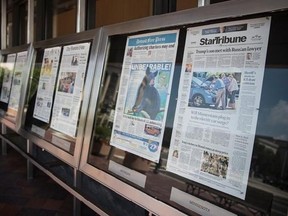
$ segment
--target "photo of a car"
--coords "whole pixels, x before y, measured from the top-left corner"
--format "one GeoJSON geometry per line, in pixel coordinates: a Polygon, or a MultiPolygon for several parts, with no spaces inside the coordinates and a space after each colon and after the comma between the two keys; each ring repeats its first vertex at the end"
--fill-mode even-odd
{"type": "Polygon", "coordinates": [[[193,107],[207,107],[214,106],[216,99],[216,94],[215,92],[211,90],[210,81],[203,81],[195,77],[193,77],[192,80],[189,98],[189,101],[188,106],[193,107]]]}

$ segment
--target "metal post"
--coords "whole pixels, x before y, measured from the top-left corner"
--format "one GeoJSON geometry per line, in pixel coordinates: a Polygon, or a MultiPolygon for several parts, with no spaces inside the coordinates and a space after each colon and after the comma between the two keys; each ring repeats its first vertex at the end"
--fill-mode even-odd
{"type": "Polygon", "coordinates": [[[27,23],[27,43],[29,43],[33,42],[34,38],[34,0],[28,0],[28,6],[27,23]]]}
{"type": "Polygon", "coordinates": [[[86,30],[92,29],[96,27],[96,1],[94,0],[86,0],[86,30]]]}
{"type": "MultiPolygon", "coordinates": [[[[31,163],[29,159],[27,159],[27,179],[30,180],[34,178],[34,167],[32,163],[31,163]]],[[[27,141],[27,153],[30,155],[34,154],[33,153],[33,144],[28,138],[27,141]]]]}
{"type": "MultiPolygon", "coordinates": [[[[74,195],[73,200],[73,216],[80,216],[81,214],[81,204],[80,200],[78,200],[74,195]]],[[[81,173],[76,169],[78,168],[74,168],[74,181],[73,183],[75,188],[76,188],[80,189],[81,185],[81,173]]]]}
{"type": "MultiPolygon", "coordinates": [[[[73,200],[73,216],[80,216],[81,214],[81,204],[80,200],[78,200],[74,195],[73,200]]],[[[74,168],[74,187],[81,190],[81,172],[76,168],[74,168]]]]}
{"type": "Polygon", "coordinates": [[[7,45],[7,27],[6,29],[7,25],[7,1],[2,0],[1,3],[1,49],[6,49],[7,45]]]}
{"type": "MultiPolygon", "coordinates": [[[[5,155],[7,155],[7,145],[6,141],[2,140],[2,153],[3,157],[5,155]]],[[[6,125],[2,124],[1,125],[1,131],[2,135],[6,134],[7,132],[7,130],[6,125]]]]}
{"type": "Polygon", "coordinates": [[[206,6],[210,4],[210,0],[198,0],[198,7],[206,6]]]}
{"type": "Polygon", "coordinates": [[[76,30],[77,34],[79,32],[85,31],[86,17],[86,1],[81,0],[77,0],[77,21],[76,30]]]}

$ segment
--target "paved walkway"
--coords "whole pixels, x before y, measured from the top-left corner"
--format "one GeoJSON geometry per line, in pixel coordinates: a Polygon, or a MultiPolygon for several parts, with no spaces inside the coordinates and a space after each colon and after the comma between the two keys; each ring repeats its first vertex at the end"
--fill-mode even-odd
{"type": "MultiPolygon", "coordinates": [[[[35,178],[32,180],[27,180],[26,176],[27,174],[26,159],[9,146],[7,156],[0,155],[0,215],[11,216],[73,216],[73,196],[57,184],[47,175],[37,169],[35,178]]],[[[95,215],[97,214],[84,207],[82,210],[86,213],[82,215],[95,215]]]]}

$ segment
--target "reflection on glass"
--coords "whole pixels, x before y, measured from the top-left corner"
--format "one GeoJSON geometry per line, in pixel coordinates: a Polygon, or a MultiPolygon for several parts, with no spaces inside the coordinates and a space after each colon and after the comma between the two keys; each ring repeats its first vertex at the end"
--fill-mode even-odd
{"type": "MultiPolygon", "coordinates": [[[[95,121],[95,125],[94,142],[99,144],[94,146],[91,150],[93,154],[104,157],[109,158],[113,156],[114,148],[109,144],[114,117],[116,100],[117,98],[117,90],[119,86],[121,69],[121,66],[116,64],[108,65],[106,70],[105,77],[102,85],[101,94],[99,100],[98,107],[98,114],[95,121]]],[[[123,152],[119,150],[119,158],[123,158],[123,152]]]]}
{"type": "Polygon", "coordinates": [[[254,145],[254,151],[251,163],[249,184],[254,185],[271,194],[278,198],[278,197],[287,199],[288,193],[288,135],[287,119],[288,97],[285,93],[285,87],[288,76],[288,68],[267,68],[265,71],[264,83],[265,85],[262,94],[257,131],[257,136],[254,145]]]}
{"type": "Polygon", "coordinates": [[[6,38],[7,36],[6,40],[7,39],[6,43],[7,47],[12,47],[12,22],[13,24],[12,19],[12,14],[13,16],[12,12],[7,12],[7,33],[6,38]]]}

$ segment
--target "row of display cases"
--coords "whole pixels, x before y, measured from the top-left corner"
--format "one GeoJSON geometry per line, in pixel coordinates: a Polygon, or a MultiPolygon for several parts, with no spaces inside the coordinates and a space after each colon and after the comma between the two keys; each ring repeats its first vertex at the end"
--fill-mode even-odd
{"type": "MultiPolygon", "coordinates": [[[[30,44],[1,51],[1,96],[0,100],[3,148],[6,142],[21,151],[36,166],[61,179],[56,181],[78,198],[100,214],[117,215],[145,215],[149,213],[157,215],[249,215],[254,213],[267,214],[273,210],[272,204],[288,202],[288,195],[285,183],[287,176],[287,141],[274,139],[279,130],[272,133],[271,125],[262,123],[266,113],[262,110],[271,100],[271,94],[276,95],[269,84],[271,74],[280,74],[287,78],[287,60],[281,56],[287,46],[284,24],[288,20],[287,1],[234,1],[112,25],[59,38],[36,42],[30,44]],[[272,147],[281,169],[277,173],[262,171],[263,161],[272,156],[260,158],[261,145],[267,149],[272,147]],[[280,186],[262,184],[273,173],[285,182],[280,186]]],[[[274,100],[285,104],[287,97],[279,93],[274,100]]],[[[273,85],[280,85],[281,81],[277,79],[273,85]]]]}

